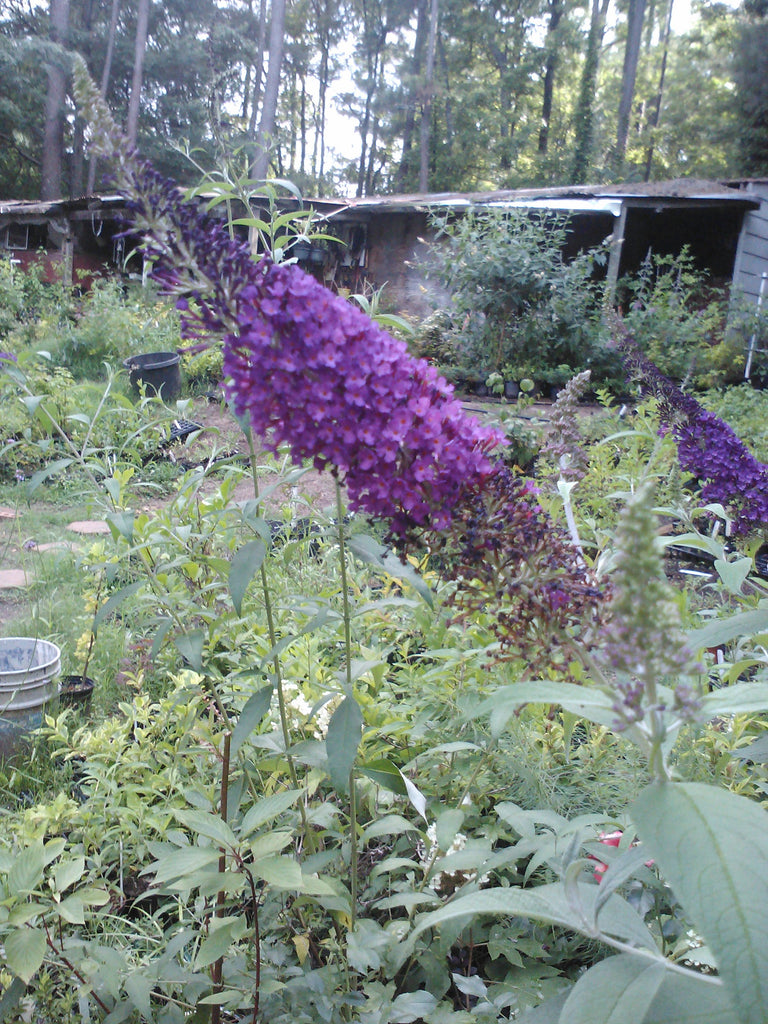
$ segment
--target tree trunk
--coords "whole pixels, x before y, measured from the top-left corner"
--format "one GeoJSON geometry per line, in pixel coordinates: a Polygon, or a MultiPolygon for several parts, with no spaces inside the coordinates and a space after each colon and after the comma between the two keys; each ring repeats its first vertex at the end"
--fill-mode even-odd
{"type": "Polygon", "coordinates": [[[645,0],[630,0],[627,28],[627,37],[623,68],[621,96],[618,113],[616,145],[612,163],[616,177],[620,177],[623,171],[629,128],[642,36],[642,32],[645,9],[645,0]]]}
{"type": "MultiPolygon", "coordinates": [[[[107,41],[107,47],[100,85],[100,95],[105,98],[107,93],[111,71],[119,12],[120,0],[112,0],[110,23],[107,41]]],[[[89,162],[86,189],[86,193],[90,195],[94,190],[97,166],[96,158],[92,157],[89,162]]]]}
{"type": "Polygon", "coordinates": [[[127,118],[126,131],[127,139],[130,145],[135,146],[137,137],[144,62],[148,32],[149,10],[150,0],[139,0],[134,52],[134,60],[131,91],[127,118]]]}
{"type": "Polygon", "coordinates": [[[420,160],[419,191],[425,193],[428,188],[429,164],[429,154],[431,131],[432,99],[434,84],[434,71],[437,28],[439,13],[439,0],[431,0],[429,24],[429,34],[427,48],[424,91],[424,97],[420,130],[420,160]]]}
{"type": "Polygon", "coordinates": [[[674,0],[669,0],[663,43],[663,51],[657,92],[654,102],[654,108],[649,127],[650,131],[649,144],[646,156],[646,162],[644,178],[645,183],[650,181],[655,143],[655,134],[659,126],[661,118],[661,112],[665,81],[671,29],[671,23],[674,4],[674,0]]]}
{"type": "Polygon", "coordinates": [[[253,92],[248,134],[251,138],[255,139],[257,135],[258,118],[262,97],[262,82],[264,66],[264,58],[266,43],[267,7],[266,0],[261,0],[260,5],[258,42],[257,47],[257,55],[253,73],[253,92]]]}
{"type": "Polygon", "coordinates": [[[558,59],[557,48],[553,40],[563,14],[563,7],[560,0],[550,0],[550,17],[547,32],[547,39],[546,44],[547,54],[543,86],[543,95],[541,121],[538,143],[538,151],[540,155],[546,154],[548,149],[549,130],[553,104],[554,90],[554,82],[558,59]]]}
{"type": "Polygon", "coordinates": [[[412,179],[413,143],[415,130],[417,97],[415,85],[422,73],[423,60],[428,32],[427,0],[417,0],[417,23],[411,67],[411,82],[403,128],[402,147],[402,154],[395,181],[395,191],[404,192],[412,187],[412,179]]]}
{"type": "Polygon", "coordinates": [[[251,169],[251,176],[257,180],[266,179],[269,167],[270,148],[274,132],[279,90],[285,28],[286,0],[273,0],[269,42],[269,63],[263,96],[261,116],[259,123],[255,154],[251,169]]]}
{"type": "MultiPolygon", "coordinates": [[[[44,112],[43,149],[41,171],[41,200],[46,201],[62,198],[62,191],[64,112],[67,76],[62,55],[56,58],[56,63],[52,63],[47,66],[47,76],[48,82],[44,112]]],[[[69,24],[69,0],[50,0],[51,41],[62,47],[66,46],[69,24]]]]}
{"type": "Polygon", "coordinates": [[[571,176],[573,183],[585,183],[590,169],[594,139],[594,105],[600,56],[605,28],[606,18],[610,0],[592,0],[590,26],[575,115],[575,145],[571,176]]]}

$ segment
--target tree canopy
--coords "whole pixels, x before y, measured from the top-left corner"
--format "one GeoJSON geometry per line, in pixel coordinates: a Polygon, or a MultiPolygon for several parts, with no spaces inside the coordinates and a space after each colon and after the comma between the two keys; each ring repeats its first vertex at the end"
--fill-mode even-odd
{"type": "Polygon", "coordinates": [[[198,175],[183,150],[197,149],[200,163],[213,165],[221,153],[239,150],[259,173],[291,178],[308,194],[441,191],[672,177],[768,174],[768,96],[764,71],[768,14],[764,0],[746,0],[739,10],[718,0],[694,0],[691,17],[681,29],[671,0],[414,0],[165,0],[4,0],[0,12],[0,193],[5,199],[83,195],[101,176],[88,168],[85,144],[69,89],[70,53],[80,52],[118,119],[161,170],[183,181],[198,175]]]}

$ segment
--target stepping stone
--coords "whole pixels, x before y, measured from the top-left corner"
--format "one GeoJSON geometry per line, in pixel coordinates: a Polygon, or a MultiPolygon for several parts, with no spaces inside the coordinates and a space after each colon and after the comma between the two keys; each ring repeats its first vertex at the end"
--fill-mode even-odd
{"type": "Polygon", "coordinates": [[[6,507],[0,506],[0,519],[14,519],[18,518],[17,512],[13,509],[6,507]]]}
{"type": "Polygon", "coordinates": [[[14,589],[28,586],[32,581],[25,571],[20,569],[12,569],[8,570],[0,570],[0,589],[14,589]]]}
{"type": "Polygon", "coordinates": [[[78,521],[68,524],[67,529],[73,532],[84,535],[90,535],[107,534],[110,532],[108,524],[103,521],[95,521],[88,520],[84,521],[78,521]]]}
{"type": "Polygon", "coordinates": [[[77,543],[66,541],[54,541],[35,545],[34,550],[38,552],[44,552],[60,550],[61,551],[73,551],[77,550],[77,543]]]}

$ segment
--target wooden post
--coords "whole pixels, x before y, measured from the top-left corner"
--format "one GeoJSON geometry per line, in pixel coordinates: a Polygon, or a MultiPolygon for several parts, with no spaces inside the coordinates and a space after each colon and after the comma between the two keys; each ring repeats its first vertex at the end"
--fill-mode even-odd
{"type": "Polygon", "coordinates": [[[606,285],[605,298],[606,304],[614,305],[616,287],[618,279],[626,225],[627,209],[626,203],[622,202],[620,215],[615,220],[613,233],[612,232],[606,276],[606,285]]]}

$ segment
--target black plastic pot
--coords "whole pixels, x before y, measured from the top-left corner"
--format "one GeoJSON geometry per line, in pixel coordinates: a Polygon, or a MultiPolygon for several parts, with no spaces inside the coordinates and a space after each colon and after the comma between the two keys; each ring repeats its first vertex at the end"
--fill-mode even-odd
{"type": "Polygon", "coordinates": [[[59,685],[59,697],[60,705],[67,707],[74,707],[87,708],[90,704],[95,684],[91,677],[76,675],[66,675],[61,678],[59,685]]]}
{"type": "Polygon", "coordinates": [[[147,394],[158,394],[167,402],[175,400],[179,395],[181,387],[180,355],[175,352],[157,352],[127,357],[123,364],[128,371],[131,385],[138,394],[142,381],[145,386],[147,394]]]}

